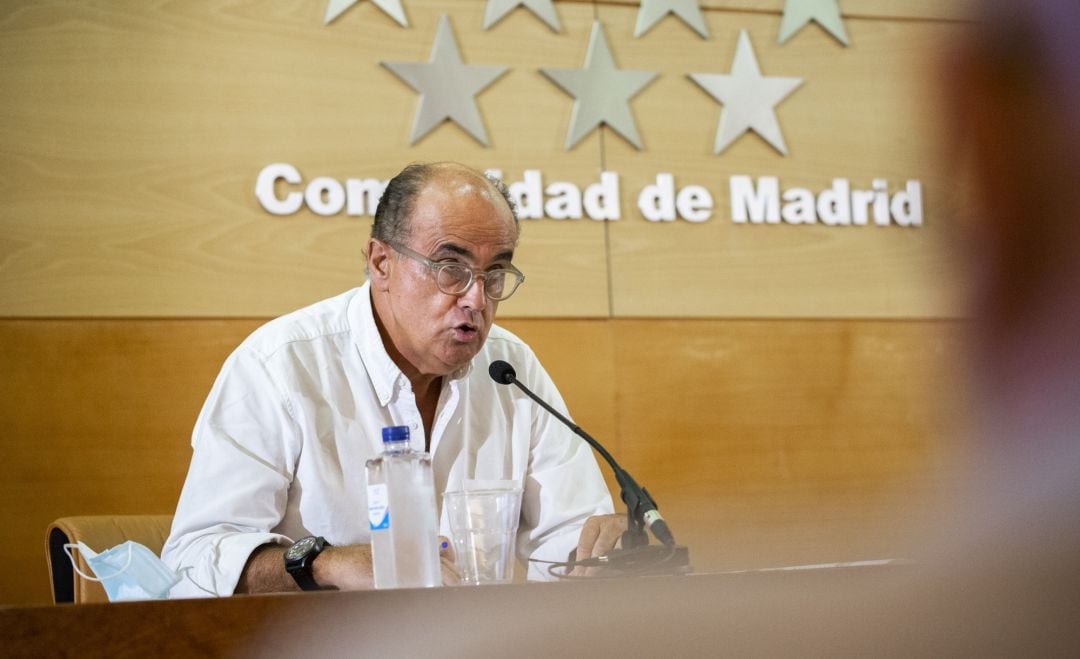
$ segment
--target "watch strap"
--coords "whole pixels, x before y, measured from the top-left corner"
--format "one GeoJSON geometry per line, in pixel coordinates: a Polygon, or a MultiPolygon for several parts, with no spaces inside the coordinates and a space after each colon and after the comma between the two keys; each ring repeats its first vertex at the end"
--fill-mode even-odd
{"type": "Polygon", "coordinates": [[[314,591],[322,589],[315,580],[311,573],[310,566],[306,569],[294,569],[289,571],[294,580],[303,591],[314,591]]]}

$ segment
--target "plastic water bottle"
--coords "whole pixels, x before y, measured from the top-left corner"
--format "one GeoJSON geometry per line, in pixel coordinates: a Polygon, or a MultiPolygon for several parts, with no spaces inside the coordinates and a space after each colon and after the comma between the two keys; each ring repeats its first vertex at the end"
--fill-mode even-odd
{"type": "Polygon", "coordinates": [[[403,425],[382,428],[384,453],[366,462],[368,507],[375,587],[379,589],[396,588],[433,587],[441,584],[441,576],[433,473],[429,453],[411,450],[409,428],[403,425]]]}

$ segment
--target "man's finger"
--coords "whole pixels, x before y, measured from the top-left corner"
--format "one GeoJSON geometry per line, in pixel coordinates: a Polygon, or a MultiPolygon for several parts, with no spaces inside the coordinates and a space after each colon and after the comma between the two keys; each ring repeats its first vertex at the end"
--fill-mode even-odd
{"type": "Polygon", "coordinates": [[[576,556],[576,560],[580,561],[593,557],[592,551],[600,532],[601,518],[593,516],[587,519],[582,529],[579,539],[576,556]]]}
{"type": "MultiPolygon", "coordinates": [[[[583,526],[575,556],[576,560],[581,561],[604,554],[621,545],[622,534],[626,527],[626,519],[620,515],[603,515],[590,517],[583,526]]],[[[595,569],[577,566],[570,572],[570,576],[588,576],[595,573],[595,569]]]]}
{"type": "Polygon", "coordinates": [[[616,517],[604,517],[598,518],[599,522],[596,536],[585,558],[596,557],[607,553],[617,546],[621,541],[621,537],[625,527],[624,521],[620,518],[616,517]]]}
{"type": "Polygon", "coordinates": [[[447,557],[453,563],[455,556],[453,545],[448,537],[439,535],[438,539],[439,543],[439,553],[440,557],[447,557]]]}
{"type": "Polygon", "coordinates": [[[613,549],[621,541],[624,525],[618,520],[611,520],[602,525],[599,533],[592,550],[593,556],[603,555],[613,549]]]}
{"type": "Polygon", "coordinates": [[[456,564],[454,551],[452,542],[446,536],[439,536],[439,553],[442,581],[443,585],[456,585],[460,584],[460,572],[456,564]]]}
{"type": "Polygon", "coordinates": [[[461,581],[460,573],[454,563],[443,557],[440,562],[441,572],[441,579],[444,586],[460,585],[461,581]]]}

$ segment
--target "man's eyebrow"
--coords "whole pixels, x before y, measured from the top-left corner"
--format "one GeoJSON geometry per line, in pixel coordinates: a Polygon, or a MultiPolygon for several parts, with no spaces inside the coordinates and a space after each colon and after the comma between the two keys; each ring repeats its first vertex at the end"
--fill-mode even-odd
{"type": "Polygon", "coordinates": [[[471,251],[464,247],[451,243],[446,243],[439,246],[433,255],[437,257],[448,253],[465,257],[471,259],[472,255],[471,251]]]}
{"type": "MultiPolygon", "coordinates": [[[[469,260],[473,260],[474,256],[468,248],[452,243],[445,243],[437,248],[433,256],[436,258],[443,256],[447,253],[457,255],[469,260]]],[[[494,261],[511,261],[513,256],[513,249],[499,253],[495,256],[494,261]]]]}

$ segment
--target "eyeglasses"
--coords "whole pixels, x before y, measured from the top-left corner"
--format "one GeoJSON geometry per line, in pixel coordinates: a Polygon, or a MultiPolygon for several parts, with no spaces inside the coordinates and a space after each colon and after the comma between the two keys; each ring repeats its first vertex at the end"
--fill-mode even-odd
{"type": "Polygon", "coordinates": [[[510,298],[525,279],[525,275],[515,268],[500,268],[479,272],[472,269],[461,263],[451,261],[445,262],[436,262],[404,246],[387,242],[397,252],[428,267],[434,275],[437,286],[441,292],[454,296],[462,296],[470,289],[476,279],[482,279],[484,283],[484,292],[486,297],[494,301],[501,301],[510,298]]]}

